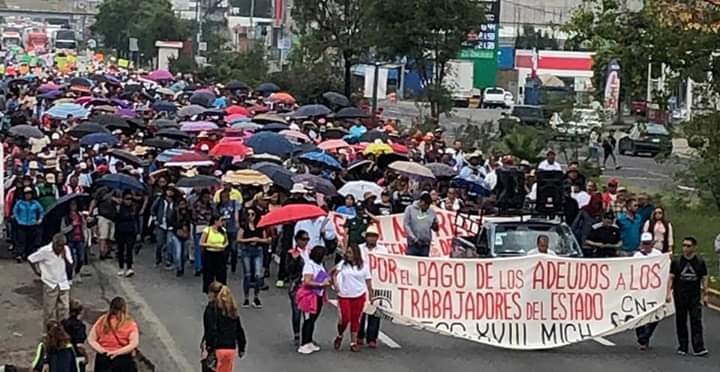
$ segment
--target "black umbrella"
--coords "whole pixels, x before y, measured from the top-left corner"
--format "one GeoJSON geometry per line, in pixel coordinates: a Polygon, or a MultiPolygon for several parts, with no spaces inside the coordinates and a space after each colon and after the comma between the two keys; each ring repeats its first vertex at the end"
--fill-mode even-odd
{"type": "Polygon", "coordinates": [[[87,123],[82,123],[75,126],[66,132],[73,137],[77,138],[81,138],[87,135],[95,133],[110,133],[110,131],[105,127],[97,123],[91,122],[85,122],[87,123]]]}
{"type": "Polygon", "coordinates": [[[144,120],[140,118],[134,118],[130,119],[125,119],[128,124],[129,124],[136,129],[143,129],[147,128],[147,126],[144,120]]]}
{"type": "Polygon", "coordinates": [[[77,86],[92,87],[93,84],[91,80],[87,79],[88,78],[74,77],[76,78],[72,78],[69,82],[69,85],[73,86],[77,86]]]}
{"type": "Polygon", "coordinates": [[[290,115],[293,118],[300,119],[304,118],[317,117],[328,116],[333,112],[327,106],[319,104],[313,104],[311,105],[306,105],[301,107],[296,111],[290,115]]]}
{"type": "Polygon", "coordinates": [[[293,179],[294,173],[289,170],[281,165],[271,162],[263,161],[252,165],[252,169],[256,170],[266,175],[272,180],[274,184],[284,189],[289,190],[291,189],[294,183],[293,179]]]}
{"type": "Polygon", "coordinates": [[[139,93],[143,91],[144,89],[142,85],[140,84],[129,84],[124,87],[124,93],[128,93],[132,94],[133,93],[139,93]]]}
{"type": "Polygon", "coordinates": [[[278,123],[269,123],[271,124],[267,124],[256,130],[256,133],[259,132],[267,131],[272,132],[278,132],[289,129],[289,126],[284,124],[278,123]]]}
{"type": "Polygon", "coordinates": [[[152,106],[153,109],[158,112],[166,112],[173,113],[177,112],[178,109],[175,103],[169,101],[161,100],[153,103],[152,106]]]}
{"type": "Polygon", "coordinates": [[[323,93],[322,97],[329,103],[334,106],[343,107],[347,107],[352,105],[350,101],[345,95],[335,92],[329,91],[324,93],[323,93]]]}
{"type": "Polygon", "coordinates": [[[184,141],[185,140],[190,139],[190,135],[184,132],[177,128],[165,128],[160,130],[156,134],[157,136],[164,137],[172,139],[184,141]]]}
{"type": "Polygon", "coordinates": [[[360,142],[366,142],[371,143],[375,141],[377,139],[379,139],[383,141],[387,141],[389,139],[389,135],[385,132],[376,130],[372,130],[363,134],[360,138],[360,142]]]}
{"type": "Polygon", "coordinates": [[[189,100],[190,104],[195,104],[207,108],[209,108],[213,106],[215,100],[215,96],[212,93],[203,91],[204,92],[197,92],[192,95],[189,100]]]}
{"type": "Polygon", "coordinates": [[[321,136],[326,140],[339,139],[343,139],[348,133],[348,131],[342,128],[328,128],[323,132],[321,132],[321,136]]]}
{"type": "Polygon", "coordinates": [[[31,138],[43,138],[44,136],[43,132],[37,127],[25,124],[21,124],[23,125],[18,125],[14,126],[9,129],[9,133],[11,136],[31,138]]]}
{"type": "Polygon", "coordinates": [[[25,85],[30,84],[30,80],[29,80],[22,78],[17,78],[8,82],[7,85],[10,89],[12,89],[16,87],[21,85],[25,85]]]}
{"type": "Polygon", "coordinates": [[[293,181],[297,183],[305,183],[311,186],[314,190],[327,196],[333,196],[337,195],[337,190],[335,186],[328,180],[320,176],[309,174],[305,174],[301,175],[293,176],[293,181]]]}
{"type": "Polygon", "coordinates": [[[226,84],[224,88],[230,90],[249,90],[249,85],[244,82],[237,80],[232,80],[226,84]]]}
{"type": "Polygon", "coordinates": [[[108,154],[129,164],[139,167],[144,167],[148,165],[147,161],[127,151],[118,149],[112,149],[108,151],[108,154]]]}
{"type": "Polygon", "coordinates": [[[91,116],[91,120],[108,128],[126,130],[131,128],[130,124],[129,124],[127,119],[116,115],[106,114],[99,114],[91,116]]]}
{"type": "Polygon", "coordinates": [[[222,181],[217,177],[202,175],[197,175],[197,176],[182,178],[176,183],[176,187],[189,188],[209,188],[215,186],[221,185],[222,181]]]}
{"type": "Polygon", "coordinates": [[[90,195],[85,193],[74,193],[72,194],[68,194],[58,199],[56,202],[45,214],[42,221],[42,229],[41,244],[44,245],[49,243],[54,235],[59,232],[62,219],[69,213],[69,207],[72,201],[78,202],[78,210],[84,209],[84,206],[90,202],[90,195]]]}
{"type": "Polygon", "coordinates": [[[158,128],[160,129],[172,127],[175,128],[179,128],[180,126],[178,122],[174,120],[168,119],[159,119],[154,121],[154,125],[158,128]]]}
{"type": "Polygon", "coordinates": [[[379,169],[383,169],[387,168],[389,164],[390,164],[396,161],[407,161],[409,160],[407,156],[395,153],[388,154],[383,154],[378,157],[376,163],[379,169]]]}
{"type": "Polygon", "coordinates": [[[454,170],[451,166],[443,163],[439,163],[435,162],[436,163],[429,163],[424,165],[430,169],[433,174],[438,178],[443,177],[451,178],[457,176],[458,172],[454,170]]]}
{"type": "Polygon", "coordinates": [[[146,187],[142,183],[135,178],[127,175],[117,173],[119,174],[109,174],[104,176],[96,181],[95,182],[97,186],[106,186],[112,189],[122,190],[126,190],[138,192],[146,192],[146,187]]]}
{"type": "Polygon", "coordinates": [[[369,118],[370,116],[368,113],[356,107],[345,107],[338,111],[334,116],[335,119],[354,119],[369,118]]]}
{"type": "Polygon", "coordinates": [[[273,83],[269,82],[261,84],[257,87],[256,87],[255,91],[260,92],[264,95],[269,95],[269,94],[278,92],[282,89],[279,86],[273,83]]]}
{"type": "Polygon", "coordinates": [[[173,140],[164,138],[156,137],[148,138],[143,141],[143,146],[151,147],[156,148],[163,150],[175,148],[179,147],[178,141],[173,140]]]}

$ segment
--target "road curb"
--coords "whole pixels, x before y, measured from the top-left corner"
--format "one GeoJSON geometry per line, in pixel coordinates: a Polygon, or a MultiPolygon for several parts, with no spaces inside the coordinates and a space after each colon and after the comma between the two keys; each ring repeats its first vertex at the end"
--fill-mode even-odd
{"type": "Polygon", "coordinates": [[[720,311],[720,291],[713,289],[709,289],[709,306],[715,310],[720,311]]]}

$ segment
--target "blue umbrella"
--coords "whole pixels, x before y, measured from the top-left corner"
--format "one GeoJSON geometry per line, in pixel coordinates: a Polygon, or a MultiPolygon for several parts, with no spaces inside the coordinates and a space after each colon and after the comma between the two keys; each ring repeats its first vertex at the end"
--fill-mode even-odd
{"type": "Polygon", "coordinates": [[[178,111],[177,107],[173,102],[161,100],[156,102],[152,104],[152,107],[155,111],[160,112],[165,112],[174,113],[178,111]]]}
{"type": "Polygon", "coordinates": [[[93,146],[97,144],[106,144],[111,146],[115,146],[119,144],[119,140],[116,137],[109,133],[92,133],[81,138],[80,144],[84,146],[93,146]]]}
{"type": "Polygon", "coordinates": [[[105,186],[110,188],[115,189],[126,191],[126,190],[140,192],[146,192],[146,187],[142,183],[135,178],[124,174],[110,174],[104,176],[95,182],[98,187],[105,186]]]}
{"type": "Polygon", "coordinates": [[[476,177],[459,177],[459,176],[452,179],[450,183],[451,187],[463,189],[467,189],[468,193],[483,197],[490,196],[491,190],[488,184],[483,180],[476,177]]]}
{"type": "Polygon", "coordinates": [[[338,169],[342,169],[341,165],[334,157],[327,153],[323,151],[317,151],[315,152],[308,152],[300,156],[299,159],[307,161],[315,162],[320,163],[325,166],[331,168],[338,169]]]}
{"type": "Polygon", "coordinates": [[[78,104],[70,103],[65,103],[56,105],[49,109],[46,113],[51,117],[57,119],[65,119],[69,116],[76,118],[86,118],[90,113],[90,111],[84,107],[78,104]]]}
{"type": "Polygon", "coordinates": [[[59,90],[53,90],[37,96],[38,98],[48,100],[55,100],[61,97],[64,93],[63,91],[59,90]]]}
{"type": "Polygon", "coordinates": [[[293,144],[283,136],[272,132],[262,132],[254,135],[244,142],[245,144],[253,149],[256,155],[265,153],[282,157],[287,157],[296,151],[296,145],[293,144]]]}

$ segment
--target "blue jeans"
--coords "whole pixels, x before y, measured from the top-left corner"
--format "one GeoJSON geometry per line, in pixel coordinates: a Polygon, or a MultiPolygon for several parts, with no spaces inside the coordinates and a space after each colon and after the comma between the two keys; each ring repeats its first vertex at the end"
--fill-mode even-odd
{"type": "Polygon", "coordinates": [[[407,247],[406,254],[408,256],[428,257],[430,252],[430,242],[418,242],[420,241],[411,242],[409,238],[407,247]]]}
{"type": "Polygon", "coordinates": [[[173,231],[162,229],[158,227],[156,229],[156,236],[157,242],[155,254],[156,261],[156,265],[159,265],[164,260],[167,265],[171,265],[173,261],[174,250],[170,246],[170,236],[174,235],[173,231]]]}
{"type": "Polygon", "coordinates": [[[255,291],[255,295],[259,294],[261,288],[263,283],[263,250],[266,248],[262,246],[243,246],[241,250],[241,254],[243,265],[243,270],[244,276],[243,287],[245,296],[247,297],[251,286],[255,291]]]}
{"type": "Polygon", "coordinates": [[[174,263],[176,267],[177,272],[184,272],[185,257],[184,246],[175,232],[169,231],[166,235],[166,245],[168,252],[172,255],[174,263]]]}
{"type": "Polygon", "coordinates": [[[229,262],[232,272],[236,271],[238,260],[238,244],[234,238],[238,232],[235,231],[228,231],[227,234],[229,238],[228,245],[225,251],[227,256],[226,259],[229,262]]]}
{"type": "Polygon", "coordinates": [[[194,264],[195,272],[198,273],[203,271],[202,252],[200,244],[200,239],[202,235],[202,228],[197,228],[199,227],[193,224],[193,228],[194,234],[193,232],[194,252],[194,264]]]}
{"type": "Polygon", "coordinates": [[[75,267],[74,271],[77,275],[80,271],[81,267],[85,264],[86,260],[86,254],[85,245],[83,240],[77,241],[73,240],[69,240],[68,245],[71,251],[75,267]]]}

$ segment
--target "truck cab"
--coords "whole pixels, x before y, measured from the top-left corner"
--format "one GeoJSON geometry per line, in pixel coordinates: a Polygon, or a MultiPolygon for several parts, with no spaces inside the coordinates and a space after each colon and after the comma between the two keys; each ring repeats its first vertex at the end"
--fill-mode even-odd
{"type": "Polygon", "coordinates": [[[464,231],[477,231],[477,234],[455,237],[453,241],[453,249],[451,257],[464,258],[495,258],[525,256],[536,247],[537,236],[544,235],[550,239],[550,250],[560,257],[582,257],[582,250],[568,225],[558,220],[551,220],[526,216],[496,217],[490,216],[482,218],[480,229],[468,229],[464,231]]]}

